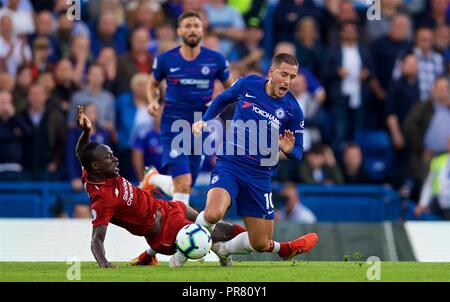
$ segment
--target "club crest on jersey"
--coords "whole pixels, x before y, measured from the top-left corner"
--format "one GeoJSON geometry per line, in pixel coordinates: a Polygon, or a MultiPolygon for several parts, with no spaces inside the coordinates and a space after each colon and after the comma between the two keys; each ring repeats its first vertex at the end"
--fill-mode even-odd
{"type": "Polygon", "coordinates": [[[202,74],[204,75],[208,75],[210,72],[210,68],[208,66],[204,66],[201,70],[202,74]]]}
{"type": "Polygon", "coordinates": [[[278,119],[282,119],[284,118],[286,114],[284,110],[285,109],[279,108],[275,111],[275,114],[278,119]]]}
{"type": "Polygon", "coordinates": [[[216,175],[212,178],[211,183],[211,184],[215,184],[219,179],[219,177],[220,176],[216,175]]]}

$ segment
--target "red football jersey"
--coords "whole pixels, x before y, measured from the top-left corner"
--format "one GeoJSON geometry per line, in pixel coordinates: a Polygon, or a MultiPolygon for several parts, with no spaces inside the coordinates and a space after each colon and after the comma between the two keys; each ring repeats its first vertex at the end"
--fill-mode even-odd
{"type": "Polygon", "coordinates": [[[142,190],[132,184],[124,178],[119,176],[102,181],[95,182],[88,179],[89,177],[87,171],[83,168],[82,177],[82,182],[90,198],[91,204],[91,213],[93,217],[92,222],[93,226],[102,225],[106,225],[110,222],[116,225],[124,228],[134,235],[143,236],[147,236],[153,225],[157,209],[161,207],[159,202],[147,191],[142,190]]]}

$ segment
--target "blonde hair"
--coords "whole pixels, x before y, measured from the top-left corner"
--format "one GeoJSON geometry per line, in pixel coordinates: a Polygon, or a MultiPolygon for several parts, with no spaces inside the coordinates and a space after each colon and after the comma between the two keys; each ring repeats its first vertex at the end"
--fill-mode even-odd
{"type": "Polygon", "coordinates": [[[147,82],[148,80],[148,75],[145,73],[137,73],[131,78],[130,85],[132,91],[134,91],[137,87],[138,83],[142,81],[147,82]]]}

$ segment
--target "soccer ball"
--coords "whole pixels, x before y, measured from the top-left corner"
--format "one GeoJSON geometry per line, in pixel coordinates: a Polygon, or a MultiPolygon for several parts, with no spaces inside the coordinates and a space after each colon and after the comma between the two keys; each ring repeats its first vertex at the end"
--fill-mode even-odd
{"type": "Polygon", "coordinates": [[[176,239],[176,246],[179,251],[185,256],[190,259],[198,259],[202,258],[208,254],[211,248],[212,244],[212,239],[209,231],[204,227],[198,224],[190,224],[183,227],[178,233],[176,239]]]}

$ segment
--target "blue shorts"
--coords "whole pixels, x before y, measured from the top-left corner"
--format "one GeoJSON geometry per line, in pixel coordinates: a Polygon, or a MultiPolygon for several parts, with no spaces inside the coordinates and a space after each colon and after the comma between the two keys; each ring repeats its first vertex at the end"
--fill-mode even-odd
{"type": "Polygon", "coordinates": [[[252,167],[242,165],[223,160],[218,158],[215,168],[211,175],[210,183],[208,190],[215,188],[223,188],[228,192],[231,198],[231,202],[236,204],[237,214],[242,217],[248,216],[270,220],[274,220],[274,206],[272,200],[272,181],[270,173],[261,172],[252,167]]]}
{"type": "Polygon", "coordinates": [[[189,154],[194,154],[194,145],[193,137],[189,129],[189,138],[191,141],[192,148],[186,152],[182,150],[172,149],[172,141],[180,134],[178,133],[171,132],[171,126],[175,119],[170,116],[164,116],[163,114],[161,125],[161,141],[163,149],[162,160],[161,166],[169,171],[170,175],[174,178],[184,174],[192,174],[192,184],[194,184],[203,163],[204,156],[200,155],[186,155],[189,154]]]}

